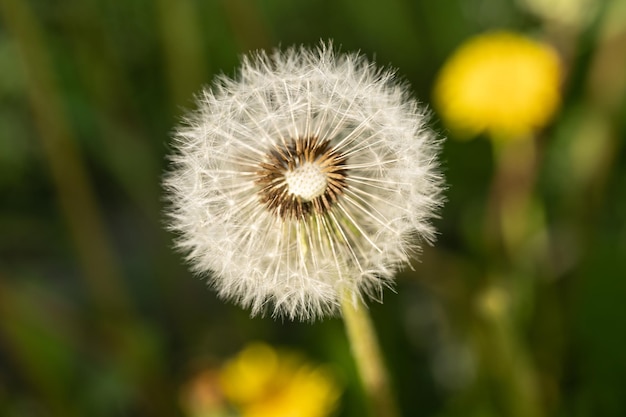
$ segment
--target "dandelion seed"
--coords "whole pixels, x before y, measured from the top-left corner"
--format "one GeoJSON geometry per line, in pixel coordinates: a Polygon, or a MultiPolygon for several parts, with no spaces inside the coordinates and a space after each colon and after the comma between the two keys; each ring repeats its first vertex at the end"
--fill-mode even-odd
{"type": "Polygon", "coordinates": [[[426,127],[427,113],[408,95],[406,86],[397,82],[392,71],[377,68],[359,54],[336,54],[330,45],[322,44],[318,49],[294,48],[269,54],[261,52],[245,58],[235,79],[222,77],[198,98],[198,108],[176,132],[171,169],[164,180],[170,203],[171,229],[178,233],[177,243],[196,272],[205,273],[220,296],[250,308],[253,315],[270,310],[275,315],[308,320],[337,312],[341,293],[348,291],[356,299],[365,295],[380,300],[383,288],[392,284],[394,274],[418,247],[419,240],[431,241],[434,232],[429,220],[441,202],[440,193],[442,181],[437,169],[435,134],[426,127]]]}

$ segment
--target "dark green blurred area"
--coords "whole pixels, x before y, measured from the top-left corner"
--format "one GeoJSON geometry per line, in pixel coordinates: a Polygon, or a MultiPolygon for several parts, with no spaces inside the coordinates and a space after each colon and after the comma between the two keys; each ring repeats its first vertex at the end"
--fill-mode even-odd
{"type": "MultiPolygon", "coordinates": [[[[247,312],[223,302],[183,265],[182,256],[172,251],[172,236],[164,231],[160,182],[172,129],[193,103],[193,95],[220,73],[232,75],[242,54],[257,48],[317,43],[329,38],[344,51],[360,50],[381,64],[396,67],[423,103],[429,103],[433,79],[446,57],[467,37],[489,29],[502,28],[549,37],[562,52],[566,69],[563,107],[553,124],[537,138],[537,157],[529,207],[520,224],[522,238],[512,248],[497,241],[489,220],[497,173],[490,142],[482,137],[467,143],[448,138],[441,157],[449,186],[446,205],[436,223],[441,235],[435,247],[426,247],[413,268],[398,275],[397,292],[387,291],[384,304],[370,305],[404,416],[626,416],[626,106],[626,13],[620,1],[595,2],[578,24],[547,20],[524,9],[522,1],[468,0],[313,1],[177,0],[82,1],[0,0],[0,416],[182,416],[180,388],[200,366],[218,364],[253,339],[295,348],[318,361],[335,364],[347,385],[338,416],[365,416],[361,393],[340,320],[332,319],[311,325],[248,317],[247,312]],[[492,319],[493,303],[499,306],[505,293],[505,314],[492,319]],[[532,391],[539,405],[530,407],[521,393],[532,391]]],[[[449,135],[435,114],[433,128],[449,135]]]]}

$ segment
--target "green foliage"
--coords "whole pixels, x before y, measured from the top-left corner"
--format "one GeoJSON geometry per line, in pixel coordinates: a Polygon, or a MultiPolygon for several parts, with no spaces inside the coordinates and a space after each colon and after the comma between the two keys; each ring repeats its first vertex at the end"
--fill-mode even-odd
{"type": "MultiPolygon", "coordinates": [[[[381,64],[397,67],[422,102],[430,102],[432,82],[443,61],[465,37],[496,27],[548,37],[558,45],[566,70],[562,111],[550,126],[534,138],[535,158],[530,165],[531,183],[515,221],[516,238],[508,239],[501,234],[498,182],[508,173],[499,171],[498,154],[484,137],[465,143],[450,137],[444,146],[442,159],[449,186],[446,205],[436,225],[441,234],[435,247],[426,247],[413,269],[399,275],[396,292],[386,291],[384,304],[371,307],[404,416],[626,416],[626,325],[626,221],[626,156],[623,148],[626,135],[626,14],[620,0],[602,2],[595,19],[563,23],[527,11],[524,0],[497,2],[474,0],[313,1],[183,0],[76,1],[0,0],[0,416],[182,416],[181,388],[202,366],[216,366],[252,339],[287,345],[341,368],[347,388],[338,415],[363,416],[362,395],[338,319],[313,325],[276,322],[270,318],[249,319],[246,313],[217,299],[202,281],[188,272],[164,228],[160,182],[171,130],[200,89],[220,73],[232,74],[241,54],[254,49],[331,39],[344,50],[359,49],[381,64]]],[[[515,195],[523,186],[511,181],[503,192],[515,195]]],[[[445,136],[446,126],[433,122],[445,136]]]]}

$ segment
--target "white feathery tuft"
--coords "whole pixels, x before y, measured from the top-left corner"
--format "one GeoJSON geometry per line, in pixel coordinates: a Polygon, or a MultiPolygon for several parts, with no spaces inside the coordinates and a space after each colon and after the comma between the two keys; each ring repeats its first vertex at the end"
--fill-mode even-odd
{"type": "Polygon", "coordinates": [[[347,290],[355,300],[364,294],[380,300],[383,288],[392,284],[394,275],[418,248],[419,241],[432,241],[435,233],[429,221],[441,203],[442,178],[437,166],[438,139],[427,126],[427,112],[408,94],[407,86],[398,82],[393,71],[376,67],[361,55],[335,53],[330,42],[315,49],[293,48],[268,54],[262,51],[245,58],[235,79],[221,77],[198,98],[198,108],[176,132],[171,165],[164,182],[170,204],[168,211],[170,228],[178,234],[177,243],[196,272],[206,274],[219,295],[251,309],[253,315],[268,311],[292,319],[310,320],[337,313],[341,294],[347,290]]]}

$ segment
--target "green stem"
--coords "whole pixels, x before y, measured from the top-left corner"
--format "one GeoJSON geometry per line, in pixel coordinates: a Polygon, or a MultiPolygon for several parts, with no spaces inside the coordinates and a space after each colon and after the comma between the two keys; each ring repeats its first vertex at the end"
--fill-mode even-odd
{"type": "Polygon", "coordinates": [[[510,306],[510,295],[504,289],[494,286],[483,293],[480,300],[481,313],[484,319],[483,324],[486,338],[483,355],[485,363],[496,380],[508,407],[508,415],[515,417],[543,417],[543,412],[538,387],[537,377],[528,351],[522,342],[511,317],[510,306]]]}
{"type": "Polygon", "coordinates": [[[386,369],[383,363],[381,352],[373,325],[366,309],[361,301],[352,297],[348,294],[343,295],[341,302],[343,317],[349,342],[366,394],[369,399],[374,415],[378,417],[398,417],[398,410],[391,389],[386,369]]]}

